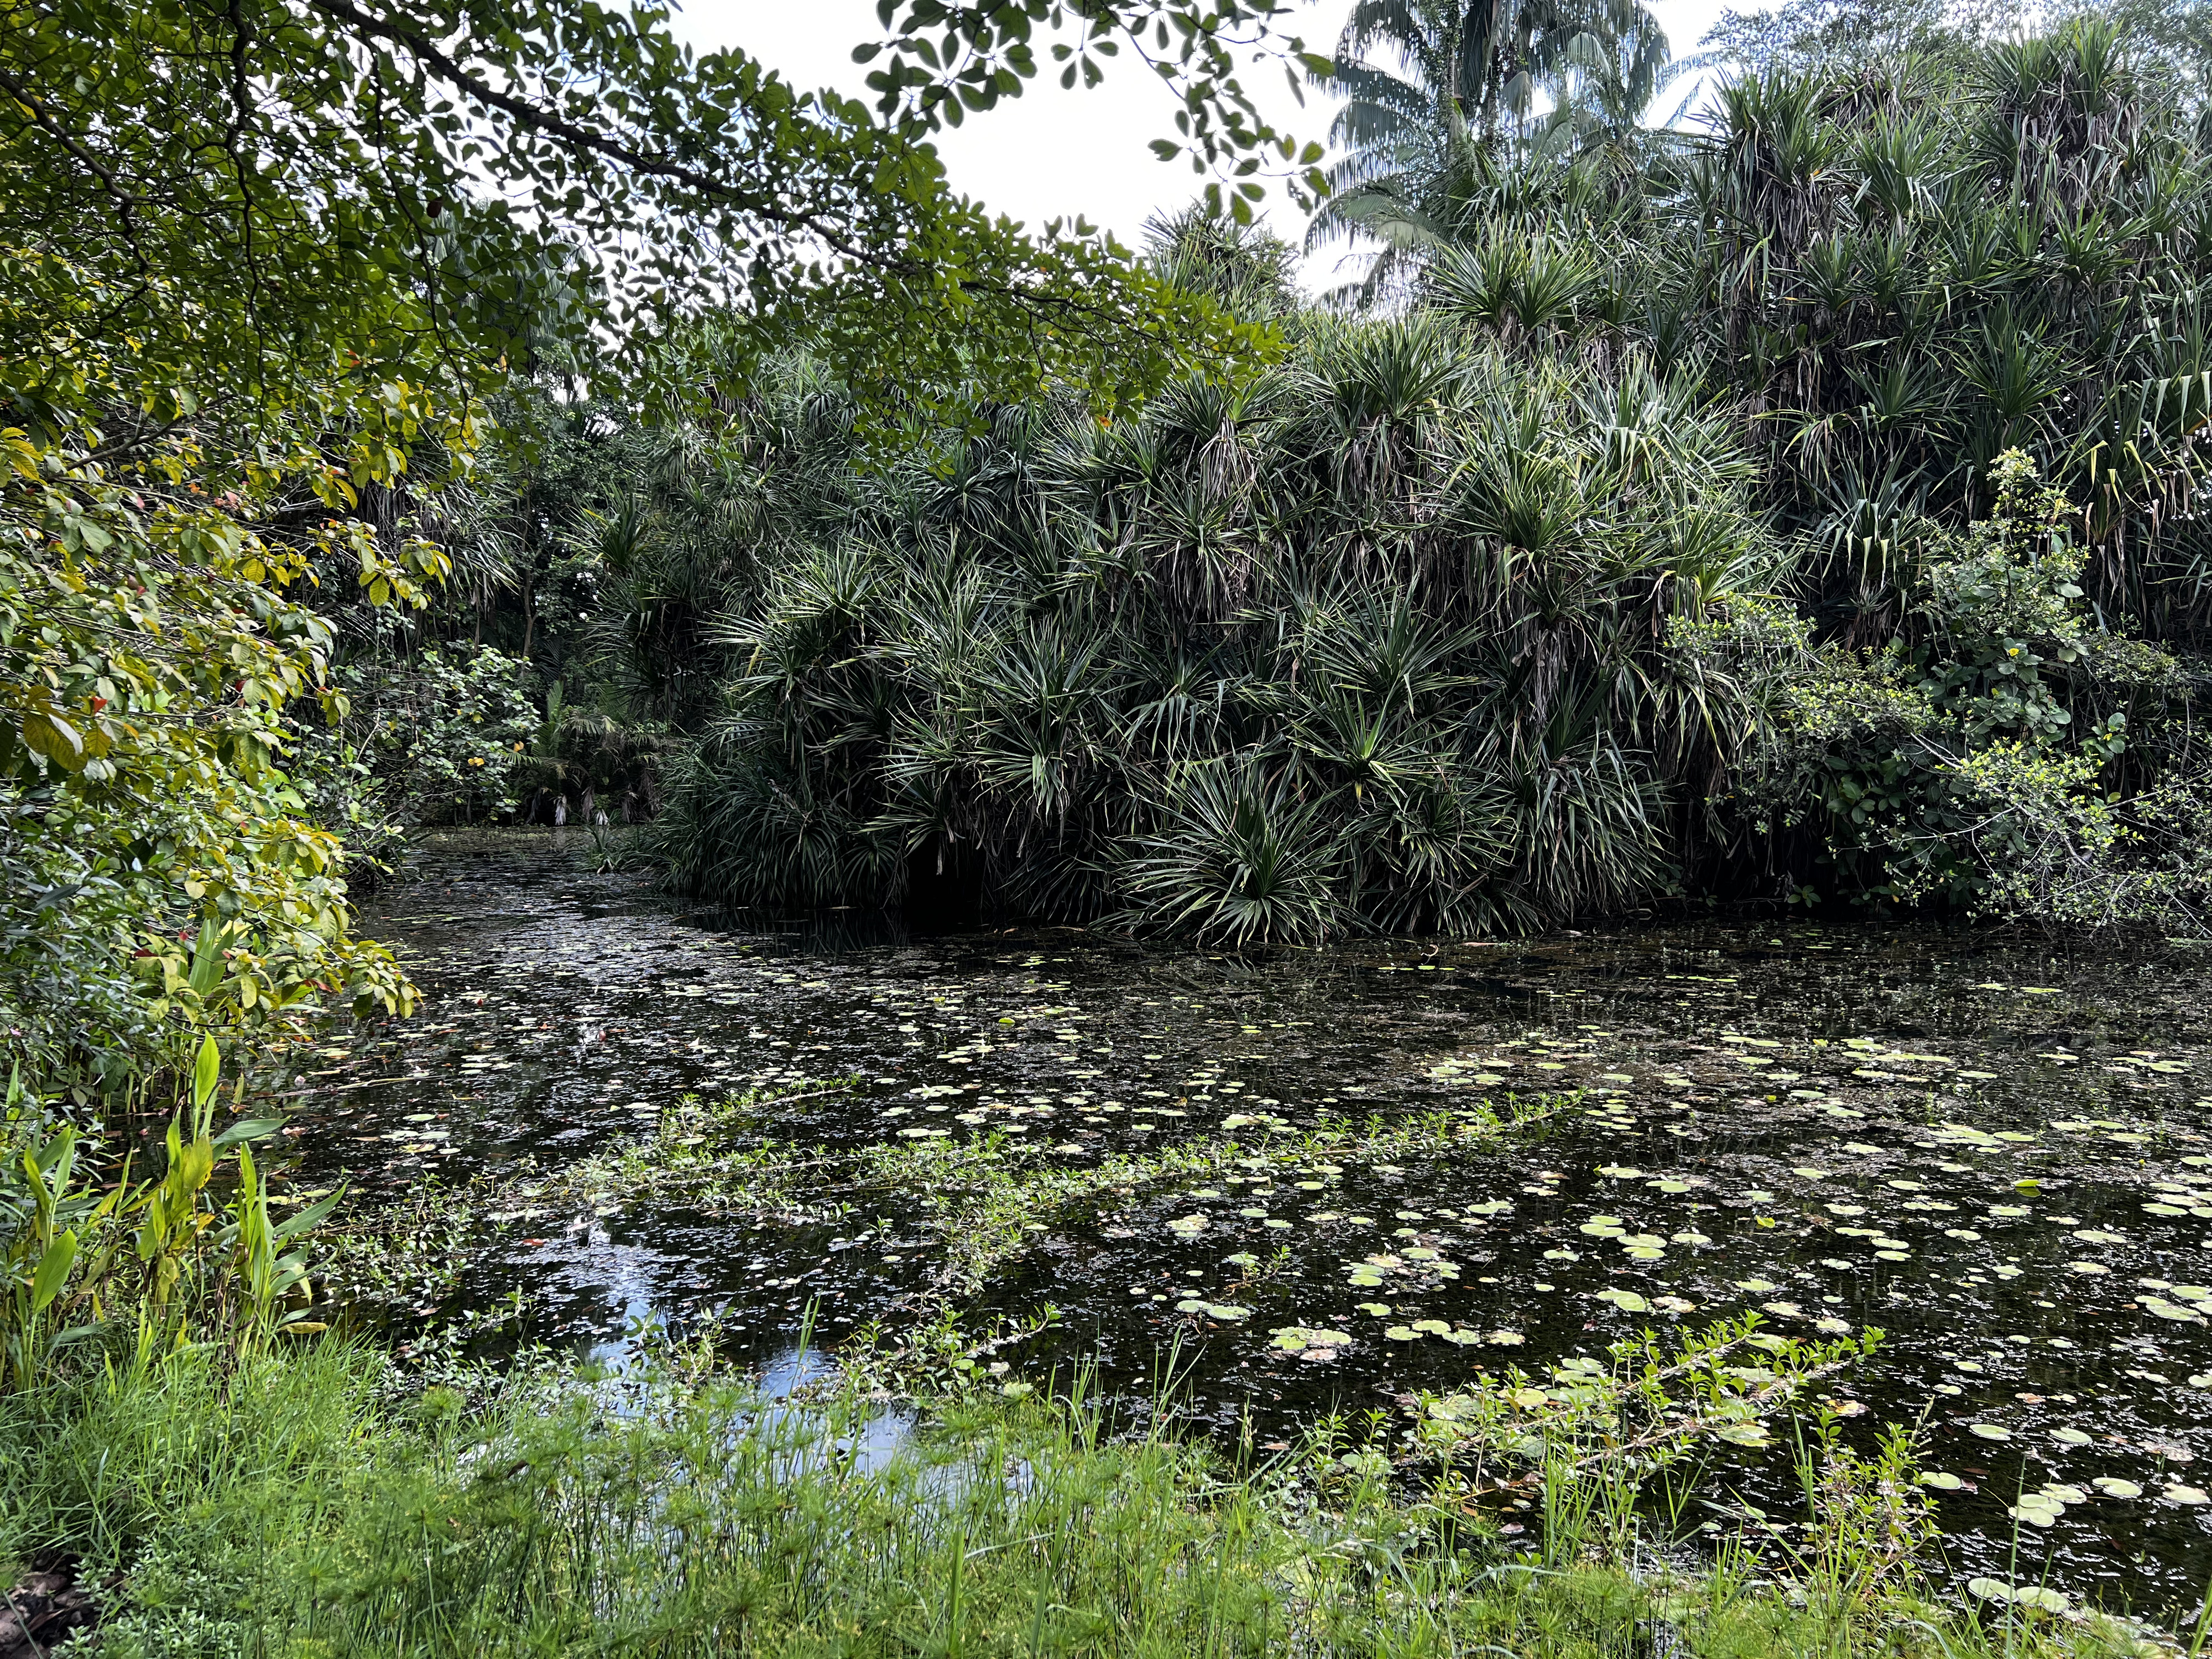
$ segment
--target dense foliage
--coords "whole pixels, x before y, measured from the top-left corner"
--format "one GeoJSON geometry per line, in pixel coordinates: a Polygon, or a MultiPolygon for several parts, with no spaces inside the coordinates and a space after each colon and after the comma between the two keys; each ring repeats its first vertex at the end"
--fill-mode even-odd
{"type": "MultiPolygon", "coordinates": [[[[848,1656],[1086,1653],[1104,1659],[1351,1659],[1378,1653],[1484,1652],[1559,1659],[1636,1651],[1654,1629],[1695,1659],[1812,1653],[1860,1659],[2116,1659],[2148,1645],[2139,1623],[2068,1607],[2057,1590],[2023,1583],[2015,1607],[1976,1613],[1931,1604],[1907,1543],[1925,1503],[1895,1456],[1863,1457],[1824,1436],[1804,1459],[1808,1503],[1735,1540],[1758,1572],[1654,1571],[1636,1509],[1561,1499],[1538,1540],[1498,1539],[1474,1501],[1447,1486],[1408,1498],[1385,1452],[1340,1424],[1263,1461],[1221,1455],[1159,1422],[1113,1414],[1081,1382],[1057,1399],[971,1385],[889,1435],[880,1400],[857,1388],[817,1394],[802,1410],[725,1378],[695,1378],[696,1348],[617,1378],[522,1379],[483,1401],[467,1374],[397,1404],[393,1369],[368,1349],[330,1343],[225,1370],[191,1358],[171,1365],[156,1388],[137,1376],[0,1407],[0,1553],[59,1534],[78,1543],[89,1571],[129,1568],[94,1642],[119,1659],[259,1652],[488,1659],[616,1648],[672,1659],[848,1656]]],[[[1707,1366],[1713,1380],[1759,1378],[1787,1398],[1797,1367],[1763,1352],[1759,1368],[1707,1366]]],[[[1586,1358],[1550,1390],[1554,1401],[1583,1401],[1602,1362],[1586,1358]]]]}
{"type": "Polygon", "coordinates": [[[1668,850],[1704,825],[1672,781],[1720,776],[1756,714],[1735,651],[1771,553],[1744,497],[1749,471],[1687,385],[1514,362],[1428,319],[1316,328],[1293,362],[1235,391],[1194,380],[1127,425],[1095,422],[1079,406],[1013,411],[932,465],[847,478],[860,531],[777,560],[723,638],[742,660],[727,713],[700,744],[661,833],[693,884],[796,902],[848,902],[942,877],[984,884],[1004,902],[1036,914],[1194,927],[1222,938],[1317,937],[1346,926],[1462,930],[1619,907],[1664,885],[1668,850]]]}
{"type": "Polygon", "coordinates": [[[1310,166],[1254,116],[1229,54],[1266,16],[1239,2],[990,9],[888,6],[880,110],[793,88],[739,51],[696,56],[675,42],[658,7],[417,5],[77,2],[11,7],[0,20],[0,1034],[37,1096],[128,1097],[218,1029],[252,1048],[349,1006],[405,1010],[413,993],[386,953],[351,938],[348,892],[409,820],[652,808],[657,735],[698,701],[667,658],[688,625],[656,549],[618,546],[622,510],[605,489],[565,491],[544,435],[592,385],[621,386],[626,435],[645,406],[709,408],[746,386],[774,349],[802,337],[880,424],[959,391],[1020,397],[1068,385],[1114,408],[1193,360],[1229,367],[1271,340],[1082,225],[1028,232],[951,191],[927,134],[1022,88],[1033,29],[1072,24],[1060,56],[1087,81],[1121,45],[1139,47],[1186,96],[1185,154],[1227,174],[1243,213],[1257,173],[1310,166]],[[518,638],[499,626],[505,598],[520,600],[518,638]]]}
{"type": "Polygon", "coordinates": [[[2201,33],[2152,4],[2002,39],[1924,6],[1826,0],[1723,25],[1724,76],[1705,130],[1653,124],[1685,70],[1641,9],[1363,0],[1316,77],[1344,101],[1317,238],[1375,253],[1322,310],[1296,294],[1288,249],[1244,225],[1264,156],[1303,169],[1236,85],[1232,48],[1266,18],[1247,5],[890,9],[873,109],[793,93],[739,52],[690,57],[652,13],[577,9],[520,33],[462,0],[428,15],[319,0],[306,8],[31,8],[0,27],[15,171],[0,198],[8,444],[5,1024],[32,1071],[98,1093],[216,1026],[276,1037],[344,1001],[404,1008],[411,993],[388,958],[349,938],[349,891],[414,822],[644,818],[679,883],[748,903],[909,903],[953,919],[996,910],[1249,940],[1542,925],[1688,895],[1929,902],[2088,923],[2196,915],[2207,877],[2191,699],[2212,588],[2193,493],[2212,380],[2197,295],[2208,257],[2201,33]],[[1077,228],[1031,236],[951,194],[926,135],[1019,89],[1058,25],[1053,62],[1084,82],[1126,47],[1185,88],[1184,150],[1235,184],[1133,254],[1077,228]]]}
{"type": "MultiPolygon", "coordinates": [[[[1382,316],[1293,315],[1289,362],[1176,386],[1130,422],[1069,397],[985,409],[993,430],[913,443],[886,466],[854,452],[838,420],[793,447],[783,524],[732,592],[726,708],[692,756],[660,838],[685,883],[753,902],[861,902],[943,882],[1018,913],[1294,940],[1350,928],[1445,930],[1570,920],[1675,892],[1942,902],[2071,922],[2194,915],[2204,895],[2202,767],[2188,714],[2207,599],[2203,532],[2192,505],[2212,379],[2197,295],[2212,248],[2199,126],[2185,81],[2094,19],[2029,38],[1753,69],[1723,83],[1708,131],[1605,141],[1606,91],[1650,41],[1642,16],[1577,46],[1450,8],[1362,6],[1337,69],[1358,167],[1319,223],[1382,241],[1364,296],[1382,316]],[[1500,62],[1553,75],[1550,115],[1523,114],[1500,62]],[[1395,77],[1348,57],[1380,42],[1400,51],[1395,77]]],[[[1186,223],[1162,252],[1258,316],[1276,256],[1254,240],[1186,223]]],[[[820,396],[795,391],[739,416],[744,432],[822,422],[820,396]]]]}

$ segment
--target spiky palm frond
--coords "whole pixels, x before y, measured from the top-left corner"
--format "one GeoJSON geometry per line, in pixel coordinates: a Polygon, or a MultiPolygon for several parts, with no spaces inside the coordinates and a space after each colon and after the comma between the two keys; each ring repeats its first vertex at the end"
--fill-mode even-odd
{"type": "Polygon", "coordinates": [[[1173,778],[1158,812],[1158,830],[1141,839],[1121,876],[1129,902],[1126,920],[1138,928],[1192,933],[1200,939],[1234,945],[1317,944],[1341,929],[1341,906],[1335,882],[1342,850],[1322,802],[1297,796],[1287,771],[1252,757],[1212,761],[1187,769],[1173,778]]]}

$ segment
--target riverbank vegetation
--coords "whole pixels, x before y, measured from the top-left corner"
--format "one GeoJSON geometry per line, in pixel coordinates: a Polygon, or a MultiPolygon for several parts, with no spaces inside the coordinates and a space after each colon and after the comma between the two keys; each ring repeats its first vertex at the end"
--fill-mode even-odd
{"type": "Polygon", "coordinates": [[[921,902],[1239,941],[1317,939],[1348,931],[1487,932],[1618,914],[1670,896],[1936,905],[2065,923],[2190,922],[2203,905],[2204,774],[2191,714],[2203,622],[2197,439],[2212,394],[2197,313],[2205,252],[2197,93],[2098,15],[1978,45],[1929,34],[1797,66],[1769,58],[1716,93],[1709,125],[1611,143],[1597,121],[1613,60],[1559,70],[1552,118],[1516,123],[1503,89],[1474,86],[1455,9],[1358,15],[1340,58],[1346,160],[1320,229],[1384,240],[1350,312],[1300,307],[1267,239],[1190,220],[1161,227],[1159,256],[1279,332],[1285,356],[1244,378],[1185,378],[1129,419],[1071,398],[977,407],[971,423],[885,461],[855,447],[804,377],[751,417],[788,447],[784,535],[731,579],[720,625],[726,705],[684,753],[657,838],[685,886],[751,904],[864,903],[912,889],[921,902]]]}
{"type": "MultiPolygon", "coordinates": [[[[1703,116],[1662,125],[1653,97],[1686,72],[1648,14],[1361,11],[1328,58],[1277,46],[1341,105],[1332,173],[1256,121],[1223,52],[1255,15],[1235,6],[1182,33],[1165,64],[1193,100],[1188,152],[1237,179],[1127,250],[1077,225],[1024,233],[950,192],[927,133],[1017,89],[1035,55],[978,13],[955,23],[957,64],[895,27],[878,111],[794,93],[737,52],[687,58],[647,19],[508,39],[456,4],[459,58],[413,26],[319,9],[307,23],[102,11],[11,23],[26,170],[0,207],[16,273],[6,313],[9,702],[5,1028],[27,1075],[88,1105],[182,1066],[202,1032],[265,1049],[330,1012],[410,1006],[404,975],[350,931],[349,901],[425,823],[651,823],[605,860],[648,857],[684,891],[763,907],[902,905],[925,926],[998,915],[1244,943],[1528,929],[1689,901],[1925,906],[2060,925],[2192,927],[2205,902],[2207,792],[2192,712],[2204,617],[2197,435],[2212,397],[2196,307],[2204,266],[2201,42],[2166,13],[2055,15],[2004,34],[1910,6],[1731,22],[1703,116]],[[1346,248],[1353,282],[1317,302],[1249,205],[1269,167],[1309,193],[1311,245],[1346,248]],[[644,199],[657,205],[619,257],[583,258],[644,199]],[[506,206],[478,204],[477,155],[495,153],[506,206]],[[363,88],[389,81],[403,105],[370,122],[363,88]]],[[[1180,11],[1140,3],[1095,37],[1180,11]]]]}
{"type": "MultiPolygon", "coordinates": [[[[33,7],[0,22],[9,170],[1,196],[0,708],[1,1029],[28,1085],[87,1109],[183,1071],[206,1032],[239,1053],[288,1042],[322,1016],[409,1007],[412,992],[386,952],[352,937],[349,897],[410,821],[651,811],[654,750],[701,706],[678,651],[691,616],[642,532],[628,541],[605,493],[653,453],[696,495],[700,525],[728,521],[716,484],[744,467],[716,429],[772,354],[799,347],[854,393],[895,382],[931,408],[950,386],[1011,401],[1071,387],[1118,410],[1194,360],[1231,368],[1258,347],[1252,330],[1085,226],[1028,232],[951,191],[927,135],[1015,92],[1037,66],[1023,38],[978,13],[954,22],[951,65],[894,8],[881,110],[794,89],[738,51],[693,55],[669,37],[665,14],[561,5],[517,30],[501,7],[461,0],[426,11],[336,5],[33,7]]],[[[1155,56],[1188,96],[1188,149],[1202,165],[1261,155],[1299,167],[1238,91],[1223,40],[1257,18],[1231,3],[1155,56]]],[[[1163,0],[1103,11],[1074,60],[1091,76],[1115,33],[1187,15],[1163,0]]]]}
{"type": "MultiPolygon", "coordinates": [[[[1808,1524],[1751,1529],[1716,1571],[1684,1571],[1647,1546],[1621,1547],[1623,1516],[1593,1489],[1550,1513],[1540,1547],[1514,1548],[1443,1478],[1427,1497],[1391,1484],[1389,1443],[1331,1424],[1292,1453],[1219,1452],[1176,1432],[1167,1413],[1121,1422],[1079,1380],[973,1383],[912,1412],[834,1386],[795,1401],[698,1376],[696,1351],[623,1378],[447,1377],[425,1390],[368,1351],[331,1341],[294,1354],[180,1358],[154,1382],[127,1368],[0,1403],[0,1562],[58,1537],[72,1548],[46,1565],[107,1588],[96,1651],[118,1656],[545,1654],[581,1644],[665,1655],[746,1653],[1443,1654],[1500,1647],[1538,1659],[1665,1650],[1702,1655],[2112,1656],[2142,1651],[2136,1626],[2065,1611],[2065,1598],[2026,1585],[1963,1617],[1916,1599],[1913,1544],[1923,1531],[1907,1467],[1839,1466],[1833,1446],[1808,1449],[1808,1524]]],[[[1770,1389],[1783,1389],[1789,1361],[1765,1353],[1770,1389]]],[[[1561,1376],[1552,1394],[1594,1393],[1589,1378],[1561,1376]]]]}
{"type": "MultiPolygon", "coordinates": [[[[30,1201],[0,1383],[0,1578],[46,1647],[74,1631],[98,1655],[538,1653],[589,1640],[668,1654],[839,1651],[1060,1650],[1097,1653],[1457,1652],[1490,1643],[1540,1659],[1643,1651],[2026,1656],[2156,1653],[2156,1626],[2076,1603],[2034,1570],[1946,1581],[1933,1499],[1962,1481],[1927,1464],[1917,1431],[1895,1425],[1869,1450],[1840,1432],[1863,1410],[1848,1385],[1884,1338],[1838,1319],[1790,1337],[1753,1311],[1519,1364],[1522,1335],[1427,1320],[1382,1335],[1408,1342],[1431,1332],[1470,1355],[1462,1380],[1266,1443],[1182,1419],[1172,1348],[1150,1398],[1048,1359],[1052,1322],[969,1323],[958,1305],[1010,1266],[1036,1228],[1218,1179],[1255,1202],[1299,1180],[1322,1190],[1346,1161],[1447,1159],[1551,1127],[1547,1104],[1294,1130],[1261,1114],[1223,1120],[1250,1134],[1073,1164],[993,1135],[963,1146],[924,1138],[850,1152],[759,1144],[763,1100],[684,1103],[636,1139],[562,1173],[460,1194],[467,1211],[538,1225],[641,1200],[866,1233],[869,1213],[916,1206],[945,1263],[918,1316],[856,1333],[825,1367],[808,1363],[808,1319],[774,1393],[717,1360],[712,1316],[680,1333],[646,1328],[625,1370],[603,1373],[526,1346],[491,1364],[466,1357],[478,1320],[388,1352],[327,1328],[332,1281],[393,1291],[379,1269],[434,1271],[464,1212],[428,1200],[331,1243],[306,1242],[334,1206],[326,1197],[277,1220],[249,1146],[271,1123],[208,1133],[220,1073],[209,1054],[158,1180],[102,1189],[74,1167],[70,1132],[9,1169],[0,1199],[30,1201]],[[1802,1513],[1752,1504],[1727,1459],[1782,1455],[1796,1463],[1802,1513]],[[225,1156],[237,1165],[229,1203],[209,1184],[225,1156]]],[[[1187,1291],[1191,1323],[1242,1324],[1267,1304],[1271,1263],[1247,1251],[1187,1291]]],[[[1414,1278],[1457,1273],[1436,1251],[1409,1248],[1352,1268],[1401,1299],[1414,1278]]],[[[1330,1364],[1354,1332],[1286,1325],[1270,1333],[1281,1358],[1330,1364]]],[[[1613,1287],[1603,1295],[1632,1314],[1692,1310],[1613,1287]]],[[[1208,1226],[1202,1212],[1164,1224],[1188,1241],[1208,1226]]]]}
{"type": "MultiPolygon", "coordinates": [[[[2209,593],[2195,493],[2212,383],[2200,294],[2212,254],[2202,30],[2151,2],[1982,35],[1918,8],[1731,20],[1707,123],[1650,122],[1673,69],[1641,9],[1363,4],[1332,57],[1309,55],[1247,0],[963,8],[887,0],[866,102],[796,91],[740,51],[691,54],[657,11],[550,5],[81,0],[0,16],[0,1575],[44,1609],[7,1604],[0,1652],[98,1612],[97,1653],[974,1652],[2127,1652],[2141,1632],[1991,1579],[1972,1611],[1930,1609],[1909,1436],[1870,1459],[1838,1449],[1810,1384],[1849,1354],[1726,1329],[1677,1352],[1478,1382],[1384,1430],[1331,1423],[1269,1464],[1110,1413],[1066,1376],[996,1376],[946,1319],[914,1420],[885,1415],[900,1351],[858,1352],[845,1390],[772,1399],[683,1353],[642,1376],[415,1373],[330,1332],[312,1236],[339,1195],[271,1208],[270,1062],[344,1018],[406,1016],[419,993],[353,908],[426,823],[639,823],[629,845],[684,893],[764,908],[902,905],[918,924],[1048,920],[1240,946],[1526,930],[1684,902],[1921,906],[2059,925],[2199,926],[2212,790],[2194,720],[2209,593]],[[1132,250],[1079,221],[1024,229],[954,192],[928,137],[1017,94],[1048,57],[1070,86],[1137,55],[1174,86],[1205,195],[1132,250]],[[1778,1413],[1810,1422],[1801,1530],[1741,1516],[1716,1559],[1631,1523],[1660,1455],[1595,1486],[1586,1453],[1689,1379],[1699,1426],[1748,1448],[1778,1413]],[[1267,127],[1237,78],[1254,50],[1342,100],[1334,160],[1267,127]],[[1253,209],[1272,184],[1367,258],[1345,290],[1316,301],[1253,209]],[[1457,1453],[1547,1505],[1530,1555],[1456,1468],[1457,1453]]],[[[1484,1139],[1501,1126],[1464,1114],[1250,1144],[1222,1137],[1073,1168],[1001,1138],[858,1153],[848,1187],[927,1191],[949,1286],[970,1291],[1049,1216],[1149,1182],[1484,1139]]],[[[670,1111],[658,1139],[545,1180],[742,1188],[744,1205],[846,1202],[727,1121],[670,1111]]],[[[429,1204],[327,1252],[362,1298],[422,1279],[396,1253],[457,1236],[429,1204]]],[[[1285,1325],[1277,1335],[1326,1360],[1340,1333],[1285,1325]]]]}

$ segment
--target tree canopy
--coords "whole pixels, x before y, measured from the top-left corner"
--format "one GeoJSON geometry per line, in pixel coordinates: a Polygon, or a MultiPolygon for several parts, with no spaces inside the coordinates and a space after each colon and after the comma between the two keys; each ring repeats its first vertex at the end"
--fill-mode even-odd
{"type": "Polygon", "coordinates": [[[1035,27],[1079,23],[1067,67],[1095,79],[1101,56],[1156,27],[1175,48],[1152,56],[1183,93],[1186,144],[1197,164],[1243,171],[1239,204],[1267,151],[1290,167],[1289,144],[1257,121],[1231,72],[1231,42],[1265,33],[1270,12],[1237,0],[1204,8],[1167,0],[1091,7],[890,5],[883,117],[829,92],[801,92],[738,49],[696,54],[672,38],[664,9],[565,3],[520,14],[488,0],[390,7],[371,0],[71,2],[12,8],[0,21],[0,137],[14,161],[0,208],[0,243],[13,253],[7,392],[27,418],[70,404],[126,338],[134,401],[157,410],[221,392],[283,401],[302,386],[377,387],[439,376],[465,392],[549,352],[678,397],[800,336],[860,383],[977,384],[1012,394],[1066,378],[1111,399],[1139,393],[1183,356],[1249,347],[1203,307],[1184,303],[1109,240],[1077,224],[1026,231],[954,193],[926,138],[933,127],[1019,90],[1035,27]],[[665,349],[684,323],[713,318],[705,352],[665,349]]]}

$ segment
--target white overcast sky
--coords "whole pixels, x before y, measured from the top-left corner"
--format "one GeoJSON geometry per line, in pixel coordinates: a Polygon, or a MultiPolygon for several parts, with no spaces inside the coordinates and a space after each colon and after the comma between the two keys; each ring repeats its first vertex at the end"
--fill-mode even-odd
{"type": "MultiPolygon", "coordinates": [[[[1097,88],[1062,91],[1045,52],[1040,49],[1041,71],[1019,98],[941,136],[938,143],[953,186],[998,211],[1036,226],[1050,218],[1080,214],[1133,245],[1151,213],[1183,206],[1203,185],[1185,161],[1163,164],[1146,148],[1152,139],[1173,136],[1174,101],[1152,74],[1123,55],[1097,88]]],[[[674,21],[677,33],[701,50],[735,45],[803,88],[833,86],[852,96],[864,96],[866,70],[850,60],[854,46],[882,38],[872,0],[684,0],[674,21]]],[[[1291,94],[1277,64],[1245,76],[1247,88],[1279,129],[1321,141],[1334,111],[1310,88],[1302,108],[1291,94]]],[[[1723,9],[1725,0],[1649,0],[1678,56],[1690,53],[1723,9]]],[[[1349,0],[1291,0],[1298,8],[1289,25],[1314,50],[1328,51],[1340,29],[1349,0]]],[[[1304,219],[1279,200],[1269,216],[1277,231],[1296,242],[1304,219]]],[[[1326,265],[1307,270],[1310,283],[1328,279],[1326,265]]],[[[1759,0],[1736,0],[1742,10],[1759,9],[1759,0]]]]}

